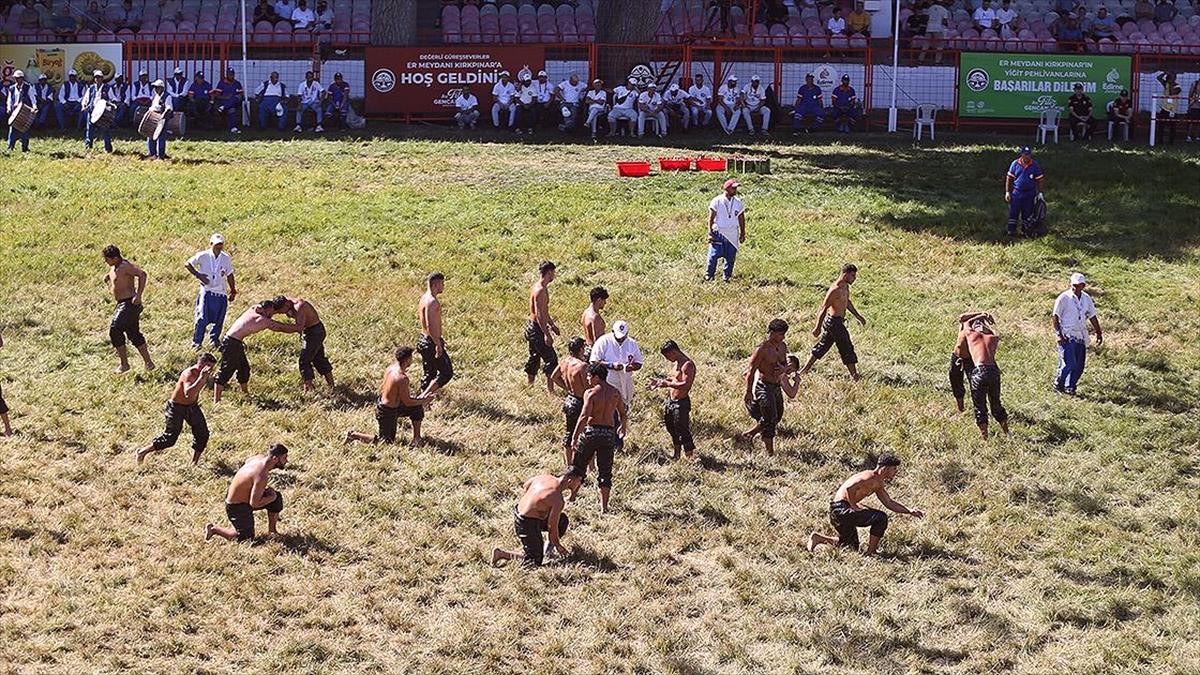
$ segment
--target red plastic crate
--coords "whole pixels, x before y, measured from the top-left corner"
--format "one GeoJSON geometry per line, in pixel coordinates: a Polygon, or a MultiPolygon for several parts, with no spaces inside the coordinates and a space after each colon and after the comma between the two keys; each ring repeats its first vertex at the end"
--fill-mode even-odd
{"type": "Polygon", "coordinates": [[[648,161],[638,161],[636,162],[616,162],[618,175],[622,177],[645,177],[649,175],[652,167],[648,161]]]}
{"type": "Polygon", "coordinates": [[[696,159],[696,168],[700,171],[727,171],[727,159],[718,157],[716,158],[701,158],[696,159]]]}
{"type": "Polygon", "coordinates": [[[676,158],[660,157],[658,159],[660,167],[662,171],[690,171],[692,167],[692,158],[676,158]]]}

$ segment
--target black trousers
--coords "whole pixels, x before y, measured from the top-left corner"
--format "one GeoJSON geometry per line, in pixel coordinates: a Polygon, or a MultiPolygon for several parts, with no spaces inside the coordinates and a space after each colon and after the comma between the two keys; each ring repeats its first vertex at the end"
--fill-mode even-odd
{"type": "Polygon", "coordinates": [[[812,355],[819,359],[823,357],[835,344],[844,365],[849,365],[857,364],[858,360],[851,338],[845,323],[845,317],[831,316],[826,316],[823,326],[821,335],[811,351],[812,355]]]}
{"type": "Polygon", "coordinates": [[[762,438],[767,439],[773,439],[776,435],[778,424],[782,419],[784,411],[784,406],[782,389],[779,384],[760,381],[755,385],[754,394],[754,407],[751,411],[751,415],[758,414],[755,418],[760,422],[762,438]]]}
{"type": "Polygon", "coordinates": [[[614,427],[588,425],[581,434],[577,450],[573,458],[572,465],[580,473],[585,475],[593,455],[596,459],[598,474],[597,483],[599,487],[610,487],[612,483],[612,477],[615,449],[616,431],[614,427]]]}
{"type": "Polygon", "coordinates": [[[564,447],[569,447],[582,410],[583,403],[582,398],[569,393],[565,398],[562,407],[562,411],[565,418],[565,433],[563,441],[564,447]]]}
{"type": "Polygon", "coordinates": [[[227,335],[222,341],[219,350],[222,355],[215,382],[223,386],[227,385],[236,373],[237,380],[241,385],[249,382],[251,374],[251,368],[245,352],[245,344],[240,340],[227,335]]]}
{"type": "Polygon", "coordinates": [[[529,376],[535,376],[541,365],[541,370],[547,375],[551,374],[558,365],[558,358],[553,348],[546,344],[544,335],[540,327],[534,321],[528,321],[523,335],[528,343],[529,356],[524,369],[529,376]]]}
{"type": "Polygon", "coordinates": [[[247,503],[232,504],[226,503],[226,515],[237,533],[237,542],[252,540],[255,534],[254,515],[254,510],[265,510],[271,513],[280,513],[283,508],[283,502],[282,493],[276,490],[277,498],[265,506],[254,509],[247,503]]]}
{"type": "Polygon", "coordinates": [[[376,418],[378,425],[377,439],[382,440],[387,443],[394,443],[400,417],[406,417],[416,423],[424,419],[424,408],[420,406],[407,406],[401,405],[393,408],[385,405],[380,400],[376,408],[376,418]]]}
{"type": "Polygon", "coordinates": [[[964,401],[966,394],[966,381],[974,367],[972,360],[969,353],[964,357],[959,357],[952,352],[950,357],[948,377],[954,398],[960,401],[964,401]]]}
{"type": "Polygon", "coordinates": [[[690,426],[690,413],[691,405],[690,398],[686,397],[681,399],[667,399],[664,408],[664,425],[671,438],[673,445],[682,447],[684,451],[690,454],[695,448],[690,426]]]}
{"type": "Polygon", "coordinates": [[[882,537],[886,530],[888,523],[888,517],[886,513],[870,508],[854,511],[846,500],[830,502],[830,522],[838,533],[839,545],[857,550],[859,546],[859,541],[857,529],[861,527],[869,527],[871,536],[882,537]]]}
{"type": "Polygon", "coordinates": [[[136,348],[143,346],[147,342],[140,331],[140,317],[142,310],[142,305],[132,303],[132,297],[117,302],[115,311],[110,322],[109,331],[111,344],[115,347],[120,347],[126,345],[126,340],[136,348]]]}
{"type": "Polygon", "coordinates": [[[445,349],[443,339],[442,346],[442,357],[437,357],[437,346],[429,335],[422,335],[417,342],[416,347],[422,359],[423,375],[421,382],[421,390],[423,391],[432,383],[436,381],[439,387],[443,387],[450,382],[454,375],[453,366],[449,356],[445,349]]]}
{"type": "MultiPolygon", "coordinates": [[[[547,519],[530,518],[519,513],[518,509],[514,505],[514,530],[522,546],[524,554],[524,564],[530,566],[541,566],[544,559],[544,544],[541,532],[548,532],[549,524],[547,519]]],[[[558,528],[560,537],[565,534],[569,526],[569,519],[565,513],[560,513],[558,528]]]]}
{"type": "Polygon", "coordinates": [[[206,420],[198,403],[190,405],[184,405],[168,400],[165,411],[165,428],[162,434],[153,440],[152,447],[156,450],[163,450],[174,446],[182,430],[184,423],[188,424],[193,436],[193,442],[192,446],[194,454],[198,457],[206,447],[210,436],[206,420]]]}
{"type": "Polygon", "coordinates": [[[324,376],[330,375],[333,369],[325,353],[324,343],[326,336],[326,331],[323,323],[319,322],[305,329],[301,336],[301,349],[299,357],[299,369],[303,381],[308,382],[314,380],[314,370],[324,376]]]}
{"type": "Polygon", "coordinates": [[[2,388],[0,388],[0,414],[6,414],[10,411],[6,403],[3,398],[2,388]]]}
{"type": "Polygon", "coordinates": [[[518,104],[518,108],[517,127],[526,129],[532,131],[540,124],[543,112],[543,104],[534,102],[527,106],[518,104]]]}
{"type": "Polygon", "coordinates": [[[977,425],[982,426],[987,425],[989,404],[992,416],[1000,423],[1008,421],[1008,415],[1000,400],[1001,383],[1000,370],[995,364],[976,366],[970,374],[971,394],[977,425]]]}

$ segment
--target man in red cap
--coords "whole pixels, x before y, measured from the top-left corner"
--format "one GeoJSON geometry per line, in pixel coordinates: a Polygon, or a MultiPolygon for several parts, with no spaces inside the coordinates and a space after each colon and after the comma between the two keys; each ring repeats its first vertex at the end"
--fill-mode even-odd
{"type": "Polygon", "coordinates": [[[746,241],[745,210],[742,201],[737,195],[739,184],[736,180],[730,179],[725,182],[723,188],[724,192],[713,199],[709,206],[708,236],[710,245],[704,281],[711,281],[715,276],[717,260],[721,258],[725,259],[724,274],[724,281],[729,282],[732,276],[738,247],[746,241]]]}

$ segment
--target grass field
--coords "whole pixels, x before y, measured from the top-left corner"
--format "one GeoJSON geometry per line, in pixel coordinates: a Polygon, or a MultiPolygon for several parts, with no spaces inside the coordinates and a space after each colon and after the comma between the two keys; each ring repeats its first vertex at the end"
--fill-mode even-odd
{"type": "Polygon", "coordinates": [[[0,672],[859,672],[1194,673],[1200,670],[1200,510],[1195,499],[1200,467],[1200,264],[1200,161],[1194,153],[1060,146],[1042,152],[1053,235],[1004,245],[1003,174],[1016,142],[983,138],[920,148],[879,138],[752,146],[772,158],[773,175],[744,178],[750,235],[733,285],[700,285],[705,211],[722,177],[699,173],[617,180],[612,161],[678,153],[680,148],[465,143],[429,131],[430,139],[176,142],[173,164],[140,162],[131,154],[85,159],[80,141],[40,140],[29,157],[1,158],[0,377],[19,435],[0,443],[0,672]],[[639,393],[626,453],[618,457],[611,515],[600,516],[594,488],[571,507],[570,560],[532,572],[486,565],[493,545],[515,546],[510,513],[520,484],[531,474],[560,469],[558,402],[524,386],[522,329],[527,287],[545,257],[560,264],[551,307],[566,333],[573,333],[591,285],[604,284],[612,294],[606,317],[627,319],[649,359],[638,385],[665,368],[656,345],[673,337],[698,361],[693,415],[701,462],[672,463],[657,394],[639,393]],[[251,339],[252,395],[204,405],[214,437],[198,468],[190,467],[190,436],[138,468],[132,451],[158,434],[171,383],[188,360],[195,283],[181,265],[217,229],[228,236],[242,294],[230,312],[282,291],[312,299],[327,324],[338,389],[306,397],[297,387],[295,338],[271,335],[251,339]],[[776,458],[728,439],[748,423],[740,403],[739,374],[772,317],[791,321],[790,350],[804,354],[823,289],[846,260],[859,264],[854,301],[871,323],[855,330],[864,380],[856,386],[832,356],[821,362],[787,410],[776,458]],[[371,402],[394,345],[417,339],[416,304],[428,271],[446,272],[445,319],[458,377],[426,420],[429,448],[342,446],[345,429],[374,430],[371,402]],[[891,495],[928,513],[925,521],[895,517],[879,559],[802,548],[811,529],[827,529],[828,496],[848,473],[883,451],[906,461],[891,495]],[[996,313],[1013,437],[982,443],[970,415],[955,412],[944,372],[959,312],[971,307],[996,313]],[[245,458],[278,440],[292,448],[290,467],[272,480],[287,496],[281,540],[251,547],[201,539],[205,521],[224,522],[222,503],[229,477],[245,458]],[[1077,400],[1052,393],[1051,303],[1074,269],[1089,275],[1108,341],[1091,354],[1077,400]],[[100,247],[111,241],[150,273],[142,324],[160,368],[114,376],[100,247]]]}

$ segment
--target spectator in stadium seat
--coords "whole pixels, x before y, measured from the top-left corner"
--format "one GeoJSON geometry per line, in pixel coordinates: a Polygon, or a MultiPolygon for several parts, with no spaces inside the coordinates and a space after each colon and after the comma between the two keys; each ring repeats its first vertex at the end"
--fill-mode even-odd
{"type": "Polygon", "coordinates": [[[1093,104],[1090,98],[1084,92],[1082,84],[1076,83],[1074,87],[1074,94],[1068,99],[1069,119],[1070,127],[1077,140],[1090,140],[1092,132],[1093,120],[1093,104]]]}
{"type": "Polygon", "coordinates": [[[183,113],[186,108],[186,102],[187,94],[190,84],[183,72],[182,68],[176,67],[174,70],[173,76],[167,83],[167,93],[172,99],[172,104],[173,110],[183,113]]]}
{"type": "Polygon", "coordinates": [[[867,38],[871,37],[870,33],[871,15],[865,11],[862,1],[856,3],[854,10],[847,16],[847,31],[849,35],[860,35],[867,38]]]}
{"type": "MultiPolygon", "coordinates": [[[[49,114],[55,107],[56,92],[53,86],[48,82],[48,76],[43,73],[39,76],[38,81],[33,88],[33,96],[36,102],[37,112],[34,119],[34,124],[40,129],[45,127],[47,123],[49,114]]],[[[4,110],[6,115],[12,111],[4,110]]]]}
{"type": "Polygon", "coordinates": [[[545,70],[540,70],[536,80],[531,83],[534,91],[537,116],[535,122],[535,126],[540,126],[550,113],[550,107],[554,97],[555,87],[548,80],[548,76],[545,70]]]}
{"type": "Polygon", "coordinates": [[[1116,32],[1118,28],[1114,17],[1110,15],[1106,7],[1100,7],[1097,13],[1096,19],[1092,22],[1091,27],[1090,36],[1097,42],[1102,39],[1117,40],[1116,32]]]}
{"type": "Polygon", "coordinates": [[[142,13],[133,7],[132,0],[124,0],[119,9],[115,10],[111,18],[112,25],[116,31],[125,30],[129,30],[135,32],[140,32],[143,21],[142,13]]]}
{"type": "Polygon", "coordinates": [[[1179,12],[1174,4],[1168,0],[1160,0],[1154,10],[1154,21],[1159,24],[1171,23],[1179,12]]]}
{"type": "Polygon", "coordinates": [[[268,0],[260,0],[253,10],[253,22],[256,24],[260,22],[268,22],[273,24],[281,20],[275,10],[274,6],[271,5],[268,0]]]}
{"type": "MultiPolygon", "coordinates": [[[[637,88],[637,81],[633,78],[629,78],[627,85],[619,85],[614,88],[612,107],[608,115],[609,137],[616,135],[618,130],[618,122],[622,120],[626,121],[632,130],[637,120],[637,102],[639,95],[637,88]]],[[[625,131],[621,130],[621,135],[625,135],[625,131]]]]}
{"type": "Polygon", "coordinates": [[[334,14],[327,4],[324,0],[320,0],[316,6],[316,20],[313,26],[313,31],[328,31],[332,30],[334,18],[334,14]]]}
{"type": "Polygon", "coordinates": [[[567,80],[560,82],[554,90],[554,99],[562,119],[559,125],[559,130],[565,132],[573,130],[580,122],[583,113],[582,106],[582,98],[587,89],[586,84],[582,83],[577,73],[571,73],[567,80]],[[568,108],[570,115],[563,116],[561,112],[562,108],[568,108]]]}
{"type": "Polygon", "coordinates": [[[507,125],[510,129],[515,127],[516,121],[516,104],[515,100],[516,86],[511,80],[509,71],[505,70],[500,73],[500,80],[492,87],[492,95],[494,99],[492,110],[492,120],[494,126],[498,131],[501,127],[500,122],[500,112],[505,111],[507,115],[507,125]]]}
{"type": "Polygon", "coordinates": [[[974,10],[972,19],[974,27],[981,32],[985,30],[995,29],[996,25],[996,15],[995,10],[990,7],[990,0],[982,0],[981,6],[974,10]]]}
{"type": "Polygon", "coordinates": [[[332,119],[345,128],[347,112],[350,105],[350,85],[345,82],[341,73],[337,72],[334,76],[334,80],[329,87],[327,93],[328,109],[326,117],[332,119]]]}
{"type": "Polygon", "coordinates": [[[827,20],[826,29],[827,36],[841,36],[846,35],[846,20],[842,16],[840,6],[834,6],[832,16],[827,20]]]}
{"type": "Polygon", "coordinates": [[[256,98],[258,105],[258,120],[260,129],[267,130],[268,116],[276,116],[278,131],[284,131],[286,124],[286,114],[279,111],[283,101],[286,100],[286,85],[280,81],[278,72],[272,71],[268,80],[263,81],[256,93],[256,98]]]}
{"type": "Polygon", "coordinates": [[[456,110],[455,119],[458,129],[462,130],[468,128],[475,129],[479,117],[478,100],[473,94],[469,85],[464,85],[459,95],[455,100],[455,104],[456,110]]]}
{"type": "Polygon", "coordinates": [[[736,129],[737,124],[741,116],[742,102],[741,93],[737,85],[738,79],[735,75],[730,75],[725,85],[720,87],[717,94],[716,116],[721,127],[728,134],[732,134],[736,129]]]}
{"type": "Polygon", "coordinates": [[[644,137],[646,121],[654,120],[656,127],[656,135],[660,138],[666,137],[667,125],[665,106],[662,96],[658,93],[656,82],[650,82],[645,91],[639,94],[637,104],[638,113],[637,134],[639,138],[644,137]]]}
{"type": "MultiPolygon", "coordinates": [[[[1133,103],[1127,90],[1122,90],[1117,98],[1110,102],[1107,107],[1107,114],[1108,120],[1113,126],[1114,130],[1120,131],[1122,126],[1131,130],[1133,121],[1133,103]]],[[[1127,131],[1121,136],[1126,137],[1127,131]]]]}
{"type": "Polygon", "coordinates": [[[1077,15],[1077,10],[1081,3],[1081,0],[1056,0],[1056,11],[1060,16],[1061,19],[1065,19],[1068,17],[1077,15]]]}
{"type": "Polygon", "coordinates": [[[607,101],[608,94],[603,87],[603,81],[599,79],[594,79],[591,87],[583,97],[587,107],[587,115],[585,123],[590,129],[593,142],[597,137],[597,125],[599,120],[605,116],[608,108],[607,101]]]}
{"type": "Polygon", "coordinates": [[[783,0],[760,0],[758,7],[758,15],[756,23],[762,23],[768,26],[776,24],[785,24],[788,18],[788,9],[783,0]]]}
{"type": "Polygon", "coordinates": [[[55,112],[59,130],[65,129],[67,118],[71,119],[73,128],[83,127],[84,118],[80,115],[81,103],[85,88],[84,83],[78,80],[76,71],[72,68],[68,73],[68,79],[60,86],[55,107],[55,112]]]}
{"type": "Polygon", "coordinates": [[[153,91],[149,77],[148,71],[142,69],[139,73],[138,79],[132,84],[130,94],[133,124],[136,127],[145,113],[149,106],[153,95],[153,91]]]}
{"type": "Polygon", "coordinates": [[[1018,13],[1011,5],[1011,0],[1003,0],[1002,4],[1000,9],[996,10],[996,19],[997,31],[1003,39],[1011,39],[1016,36],[1020,28],[1019,17],[1018,13]]]}
{"type": "Polygon", "coordinates": [[[236,74],[234,68],[228,68],[225,75],[215,88],[218,94],[214,95],[217,114],[224,115],[229,133],[240,134],[239,122],[242,110],[242,104],[245,94],[244,86],[236,79],[236,74]]]}
{"type": "Polygon", "coordinates": [[[64,4],[59,13],[54,19],[52,23],[52,29],[56,38],[61,41],[67,42],[75,40],[79,29],[78,22],[72,14],[70,4],[64,4]]]}
{"type": "Polygon", "coordinates": [[[290,17],[294,30],[311,30],[312,24],[316,21],[316,16],[312,9],[308,7],[307,0],[299,0],[298,5],[293,11],[290,17]]]}
{"type": "Polygon", "coordinates": [[[52,0],[36,0],[34,6],[35,10],[39,16],[39,26],[43,29],[50,30],[54,16],[52,9],[52,0]]]}
{"type": "Polygon", "coordinates": [[[21,30],[27,32],[32,32],[37,30],[41,24],[40,14],[35,7],[33,0],[25,0],[24,4],[24,8],[21,12],[18,19],[18,25],[21,30]]]}
{"type": "Polygon", "coordinates": [[[843,75],[840,85],[833,90],[831,97],[832,104],[829,115],[838,131],[842,133],[850,133],[853,125],[860,115],[858,98],[854,89],[850,84],[850,79],[849,75],[843,75]]]}
{"type": "Polygon", "coordinates": [[[1134,18],[1139,21],[1146,19],[1152,20],[1154,17],[1155,7],[1151,0],[1136,0],[1133,8],[1134,12],[1134,18]]]}
{"type": "Polygon", "coordinates": [[[159,0],[158,4],[160,18],[177,22],[183,21],[182,6],[180,0],[159,0]]]}
{"type": "Polygon", "coordinates": [[[191,120],[206,128],[211,126],[211,86],[206,80],[202,71],[197,71],[187,91],[186,113],[191,120]]]}
{"type": "Polygon", "coordinates": [[[925,33],[928,39],[922,47],[918,60],[919,63],[924,63],[927,51],[931,47],[936,49],[935,64],[941,64],[943,60],[943,53],[944,37],[947,27],[947,23],[951,16],[949,10],[938,1],[934,0],[925,10],[926,22],[925,33]]]}
{"type": "Polygon", "coordinates": [[[760,116],[762,121],[761,131],[764,135],[768,135],[771,115],[771,109],[766,103],[766,94],[758,75],[753,75],[748,86],[742,92],[742,99],[744,103],[742,114],[751,135],[755,134],[753,119],[754,114],[760,116]]]}
{"type": "Polygon", "coordinates": [[[682,90],[678,83],[672,83],[663,95],[663,99],[668,119],[669,126],[673,117],[685,132],[689,128],[690,118],[690,112],[687,105],[688,97],[687,93],[682,90]]]}
{"type": "Polygon", "coordinates": [[[712,89],[705,83],[703,74],[696,74],[693,78],[693,83],[688,90],[687,104],[691,120],[691,126],[705,128],[710,122],[713,114],[712,105],[712,89]]]}
{"type": "Polygon", "coordinates": [[[300,134],[303,130],[303,116],[306,110],[310,110],[314,113],[316,122],[315,133],[322,133],[324,129],[323,124],[324,119],[323,100],[325,93],[323,85],[316,79],[313,71],[306,71],[304,81],[298,86],[297,93],[299,97],[299,105],[296,115],[296,125],[293,131],[300,134]]]}
{"type": "Polygon", "coordinates": [[[276,13],[280,20],[286,21],[290,21],[293,13],[297,6],[296,2],[292,0],[275,0],[274,5],[273,4],[276,13]]]}
{"type": "Polygon", "coordinates": [[[1055,23],[1055,37],[1059,47],[1062,51],[1075,52],[1082,52],[1084,47],[1084,34],[1075,16],[1069,16],[1055,23]]]}
{"type": "Polygon", "coordinates": [[[793,129],[795,133],[803,132],[810,133],[824,122],[823,92],[815,82],[812,73],[805,76],[805,83],[798,90],[793,112],[793,129]],[[812,122],[805,122],[811,118],[812,122]]]}

